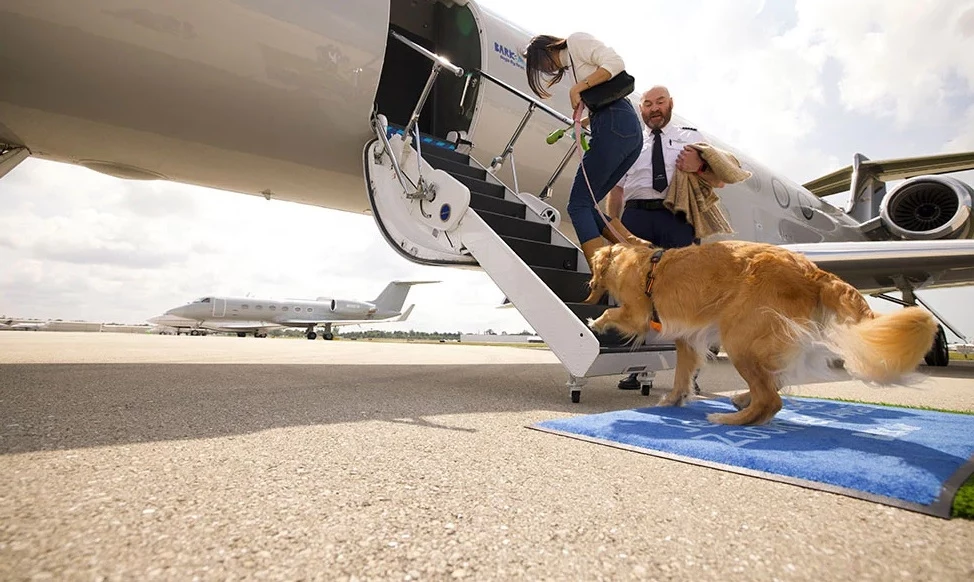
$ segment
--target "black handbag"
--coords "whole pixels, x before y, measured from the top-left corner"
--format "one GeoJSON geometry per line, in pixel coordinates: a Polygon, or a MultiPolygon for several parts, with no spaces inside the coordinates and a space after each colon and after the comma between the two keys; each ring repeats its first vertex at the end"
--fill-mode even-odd
{"type": "MultiPolygon", "coordinates": [[[[635,78],[624,70],[609,80],[584,90],[579,94],[582,101],[591,113],[602,108],[630,95],[635,89],[635,78]]],[[[578,83],[573,61],[569,55],[574,77],[578,83]]]]}

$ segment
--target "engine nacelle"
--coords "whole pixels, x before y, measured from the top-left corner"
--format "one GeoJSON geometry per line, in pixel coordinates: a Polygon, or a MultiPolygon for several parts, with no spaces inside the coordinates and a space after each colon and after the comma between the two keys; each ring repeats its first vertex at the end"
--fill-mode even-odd
{"type": "Polygon", "coordinates": [[[332,299],[330,306],[331,312],[340,314],[351,317],[365,317],[375,312],[375,307],[368,303],[364,303],[332,299]]]}
{"type": "Polygon", "coordinates": [[[919,176],[907,180],[893,188],[883,199],[880,208],[880,215],[884,225],[890,233],[897,237],[908,240],[929,240],[974,238],[974,226],[972,222],[972,202],[974,191],[971,186],[953,178],[937,176],[919,176]]]}

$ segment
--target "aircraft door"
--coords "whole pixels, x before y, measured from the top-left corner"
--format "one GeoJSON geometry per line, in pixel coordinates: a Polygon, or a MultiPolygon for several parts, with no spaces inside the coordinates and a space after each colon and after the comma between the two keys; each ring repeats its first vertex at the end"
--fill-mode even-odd
{"type": "Polygon", "coordinates": [[[226,313],[226,300],[219,298],[214,298],[212,305],[212,315],[215,317],[224,317],[226,313]]]}

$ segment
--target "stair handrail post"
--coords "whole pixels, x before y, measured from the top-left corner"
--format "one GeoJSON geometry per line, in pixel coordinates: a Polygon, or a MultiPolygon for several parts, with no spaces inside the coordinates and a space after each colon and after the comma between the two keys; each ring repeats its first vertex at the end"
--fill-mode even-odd
{"type": "Polygon", "coordinates": [[[571,146],[566,153],[545,185],[541,190],[539,198],[543,200],[551,197],[553,190],[553,185],[558,179],[577,149],[578,145],[573,141],[571,146]]]}
{"type": "Polygon", "coordinates": [[[408,198],[410,189],[405,182],[409,182],[414,194],[420,190],[405,173],[402,169],[397,159],[389,141],[387,134],[387,128],[378,115],[374,117],[373,125],[375,132],[382,142],[384,151],[390,158],[394,172],[404,192],[408,198]]]}
{"type": "Polygon", "coordinates": [[[411,137],[411,132],[418,122],[422,110],[435,82],[440,70],[441,66],[438,62],[435,62],[419,99],[403,132],[406,137],[411,137]]]}
{"type": "MultiPolygon", "coordinates": [[[[509,141],[500,155],[493,158],[490,167],[492,173],[496,172],[504,163],[507,158],[513,154],[514,148],[517,141],[521,135],[537,107],[537,103],[531,102],[519,123],[509,141]]],[[[516,173],[514,178],[516,187],[516,173]]]]}

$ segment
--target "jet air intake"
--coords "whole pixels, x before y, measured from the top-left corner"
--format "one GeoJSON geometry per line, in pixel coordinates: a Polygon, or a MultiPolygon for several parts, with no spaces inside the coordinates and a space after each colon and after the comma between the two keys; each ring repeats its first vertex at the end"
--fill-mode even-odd
{"type": "Polygon", "coordinates": [[[880,209],[880,216],[887,230],[896,237],[907,240],[933,240],[971,238],[974,233],[972,226],[972,202],[974,191],[969,185],[950,177],[930,176],[919,176],[905,181],[893,188],[883,199],[880,209]]]}

